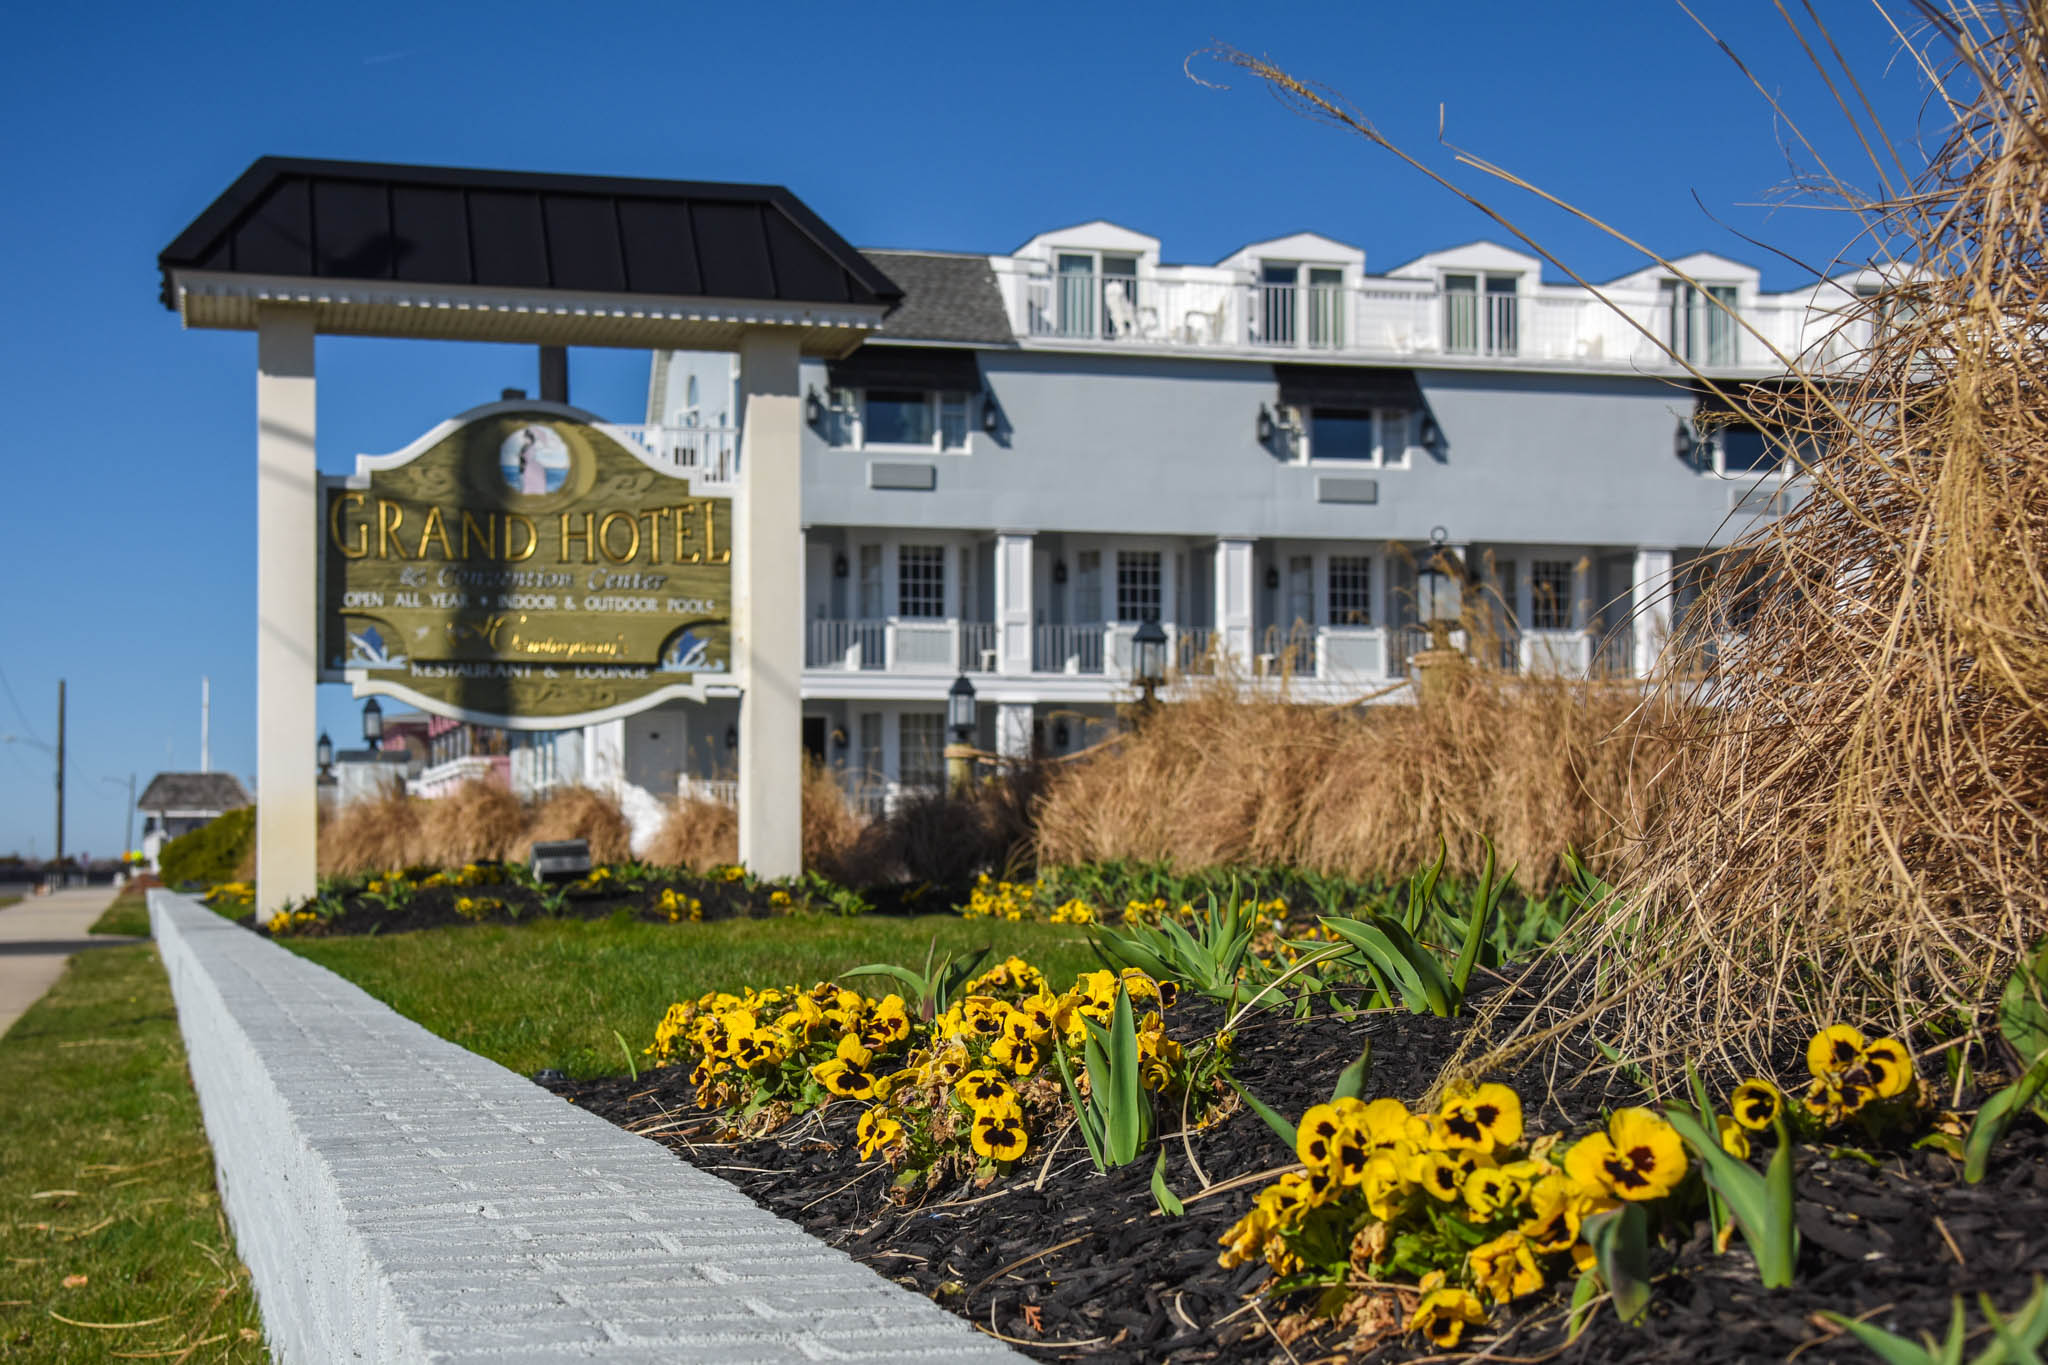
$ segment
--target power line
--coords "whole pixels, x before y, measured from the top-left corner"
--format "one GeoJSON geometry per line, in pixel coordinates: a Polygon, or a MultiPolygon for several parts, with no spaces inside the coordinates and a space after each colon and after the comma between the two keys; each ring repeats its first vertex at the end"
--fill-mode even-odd
{"type": "Polygon", "coordinates": [[[5,675],[4,668],[0,668],[0,689],[4,691],[23,729],[39,743],[44,743],[30,721],[15,695],[5,675]]]}

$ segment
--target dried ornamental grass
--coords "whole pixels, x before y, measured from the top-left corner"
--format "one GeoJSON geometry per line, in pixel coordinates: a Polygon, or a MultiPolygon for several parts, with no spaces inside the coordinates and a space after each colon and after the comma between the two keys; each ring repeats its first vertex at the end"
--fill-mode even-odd
{"type": "Polygon", "coordinates": [[[680,797],[668,803],[664,819],[646,853],[646,861],[655,865],[685,867],[699,872],[738,861],[738,818],[735,806],[701,797],[680,797]]]}
{"type": "Polygon", "coordinates": [[[1647,719],[1639,689],[1624,685],[1474,673],[1463,684],[1429,704],[1316,709],[1291,700],[1250,697],[1226,676],[1165,707],[1111,748],[1054,776],[1036,811],[1038,857],[1047,864],[1136,859],[1166,861],[1179,868],[1282,863],[1364,879],[1396,879],[1435,858],[1440,840],[1451,850],[1446,870],[1457,877],[1478,875],[1489,837],[1529,891],[1551,890],[1566,848],[1610,853],[1639,828],[1665,784],[1672,750],[1647,719]]]}
{"type": "Polygon", "coordinates": [[[388,787],[377,795],[351,803],[333,816],[320,831],[317,862],[321,875],[330,876],[379,871],[416,865],[428,858],[422,831],[422,804],[395,787],[388,787]]]}
{"type": "Polygon", "coordinates": [[[631,857],[631,828],[616,798],[605,792],[585,786],[567,786],[554,789],[533,811],[524,842],[587,839],[592,860],[596,864],[622,862],[631,857]]]}
{"type": "Polygon", "coordinates": [[[441,867],[454,867],[480,862],[522,858],[526,851],[526,813],[519,799],[501,783],[487,780],[473,780],[463,783],[447,796],[418,804],[418,817],[423,847],[423,860],[441,867]]]}

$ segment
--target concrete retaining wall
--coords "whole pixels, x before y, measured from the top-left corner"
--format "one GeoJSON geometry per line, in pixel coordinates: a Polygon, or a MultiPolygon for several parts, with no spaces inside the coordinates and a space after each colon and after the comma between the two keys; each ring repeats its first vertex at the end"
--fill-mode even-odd
{"type": "Polygon", "coordinates": [[[252,1277],[274,1358],[295,1365],[364,1361],[520,1362],[600,1360],[611,1362],[1019,1361],[1000,1344],[755,1205],[733,1187],[402,1018],[342,979],[170,892],[150,892],[151,918],[172,985],[228,1217],[252,1277]]]}

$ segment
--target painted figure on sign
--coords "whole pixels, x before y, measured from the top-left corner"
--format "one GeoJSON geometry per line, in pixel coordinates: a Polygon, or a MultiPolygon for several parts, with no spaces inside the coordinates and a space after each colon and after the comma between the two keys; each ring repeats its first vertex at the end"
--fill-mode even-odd
{"type": "Polygon", "coordinates": [[[529,495],[552,493],[562,487],[569,471],[569,453],[560,435],[548,426],[528,425],[513,432],[502,442],[499,454],[500,473],[505,482],[513,491],[529,495]]]}

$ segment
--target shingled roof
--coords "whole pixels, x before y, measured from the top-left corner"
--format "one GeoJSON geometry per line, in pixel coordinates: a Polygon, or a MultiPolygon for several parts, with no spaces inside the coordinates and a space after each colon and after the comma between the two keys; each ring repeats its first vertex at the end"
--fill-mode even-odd
{"type": "Polygon", "coordinates": [[[182,811],[207,811],[222,812],[248,806],[252,803],[242,783],[232,774],[219,772],[198,773],[160,773],[155,776],[137,802],[137,809],[147,812],[182,811]]]}
{"type": "Polygon", "coordinates": [[[159,255],[164,305],[177,308],[173,272],[183,270],[343,281],[375,281],[790,302],[893,304],[902,292],[788,190],[778,186],[636,179],[264,157],[256,162],[159,255]]]}
{"type": "Polygon", "coordinates": [[[988,258],[983,256],[866,248],[862,254],[903,289],[903,302],[886,320],[876,337],[891,340],[951,342],[1015,346],[1014,333],[988,258]]]}

